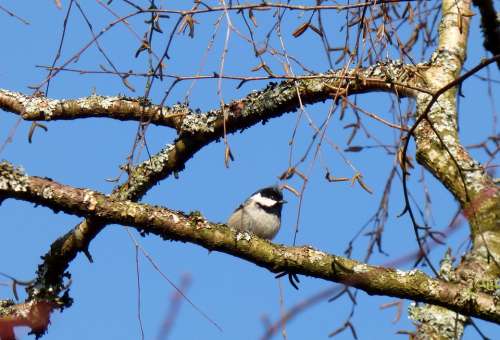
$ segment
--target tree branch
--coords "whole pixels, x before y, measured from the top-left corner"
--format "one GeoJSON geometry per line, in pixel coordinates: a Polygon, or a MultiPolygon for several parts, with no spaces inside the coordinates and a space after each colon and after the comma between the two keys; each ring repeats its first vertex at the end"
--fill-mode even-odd
{"type": "MultiPolygon", "coordinates": [[[[346,95],[376,91],[395,92],[401,97],[412,96],[419,92],[430,93],[427,89],[419,86],[419,66],[405,65],[398,61],[378,62],[370,67],[362,69],[340,70],[308,76],[296,77],[277,83],[272,83],[262,90],[251,93],[244,98],[232,102],[221,109],[216,109],[203,113],[195,111],[184,105],[175,105],[171,107],[154,105],[141,98],[132,98],[116,96],[107,97],[95,95],[73,100],[64,100],[52,99],[41,96],[30,96],[0,88],[0,108],[18,114],[25,120],[36,121],[68,120],[103,117],[124,121],[129,120],[144,122],[176,129],[179,134],[188,134],[217,132],[220,137],[225,113],[227,118],[226,127],[230,133],[252,126],[257,122],[276,117],[299,108],[298,89],[303,104],[313,104],[335,97],[337,92],[341,95],[346,95]]],[[[272,76],[269,80],[277,79],[272,76]]]]}
{"type": "Polygon", "coordinates": [[[127,201],[118,201],[92,190],[75,188],[57,183],[49,179],[27,175],[7,162],[1,162],[0,167],[0,199],[13,198],[23,200],[48,207],[54,210],[81,216],[91,216],[107,224],[115,223],[134,227],[142,233],[151,233],[166,239],[195,243],[207,249],[223,252],[246,260],[274,272],[290,272],[342,283],[358,288],[370,294],[384,295],[414,300],[442,306],[460,313],[499,323],[500,319],[500,305],[495,297],[479,292],[475,288],[434,279],[417,270],[407,272],[364,264],[357,261],[325,253],[308,246],[300,247],[289,247],[278,245],[251,235],[237,233],[222,224],[211,223],[203,218],[199,213],[186,214],[165,208],[161,208],[127,201]]]}
{"type": "MultiPolygon", "coordinates": [[[[439,30],[439,43],[428,64],[429,68],[423,71],[423,81],[435,95],[431,96],[422,93],[416,96],[417,112],[417,121],[411,129],[416,142],[418,162],[431,172],[457,199],[470,222],[473,249],[464,256],[459,266],[447,275],[452,281],[460,281],[471,287],[482,286],[497,286],[497,281],[500,271],[500,234],[499,230],[500,212],[500,191],[483,167],[468,152],[461,144],[458,133],[457,89],[463,64],[466,58],[467,42],[470,20],[470,0],[443,0],[442,5],[442,14],[439,30]]],[[[410,316],[417,324],[418,337],[427,338],[441,337],[448,338],[460,338],[468,319],[450,311],[430,305],[426,305],[410,309],[410,316]],[[446,329],[454,330],[451,335],[446,329]]],[[[418,226],[415,221],[406,195],[407,208],[414,224],[415,230],[418,234],[418,226]]],[[[404,167],[404,182],[408,173],[404,167]]],[[[403,188],[407,195],[406,181],[403,188]]]]}
{"type": "MultiPolygon", "coordinates": [[[[472,0],[474,6],[478,7],[481,15],[481,27],[483,32],[484,40],[483,46],[494,55],[500,54],[500,19],[499,15],[495,10],[494,6],[493,1],[489,0],[472,0]]],[[[500,70],[500,60],[497,60],[497,65],[500,70]]]]}

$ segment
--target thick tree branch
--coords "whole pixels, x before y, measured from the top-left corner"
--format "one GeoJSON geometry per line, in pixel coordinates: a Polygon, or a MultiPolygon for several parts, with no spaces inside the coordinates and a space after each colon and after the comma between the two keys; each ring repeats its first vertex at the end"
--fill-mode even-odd
{"type": "Polygon", "coordinates": [[[140,98],[91,96],[72,100],[64,100],[52,99],[41,96],[28,96],[21,93],[0,89],[0,108],[20,115],[23,119],[34,121],[71,120],[85,118],[105,117],[118,120],[134,120],[174,128],[181,134],[210,133],[216,131],[218,136],[221,136],[224,113],[228,114],[226,124],[230,132],[246,128],[260,121],[272,118],[299,108],[298,90],[303,104],[311,104],[324,101],[338,94],[343,95],[377,91],[396,92],[400,97],[413,96],[418,92],[429,93],[425,88],[419,86],[419,67],[390,61],[378,63],[365,69],[340,70],[309,76],[300,77],[271,84],[261,91],[253,92],[244,98],[234,101],[222,109],[216,109],[203,113],[199,113],[183,105],[175,105],[171,107],[154,105],[140,98]]]}
{"type": "MultiPolygon", "coordinates": [[[[438,97],[434,104],[428,109],[429,104],[433,97],[422,93],[417,96],[417,114],[419,125],[413,130],[417,146],[417,159],[436,177],[444,184],[460,203],[471,223],[471,230],[474,247],[487,247],[486,240],[491,241],[491,249],[481,251],[487,258],[494,257],[490,267],[491,273],[497,277],[500,271],[497,264],[500,259],[500,248],[496,246],[500,241],[499,229],[500,213],[500,191],[492,179],[478,162],[474,160],[461,144],[458,134],[458,129],[456,95],[457,88],[453,87],[438,97]]],[[[431,60],[429,68],[423,72],[424,78],[430,89],[436,92],[454,82],[459,76],[465,57],[469,24],[470,19],[466,15],[470,10],[470,1],[443,1],[443,16],[440,26],[440,36],[439,45],[431,60]]]]}
{"type": "MultiPolygon", "coordinates": [[[[417,125],[412,129],[417,147],[417,160],[422,164],[456,197],[470,222],[473,249],[462,259],[462,263],[454,271],[447,275],[453,281],[463,282],[470,286],[495,285],[500,272],[500,191],[492,179],[481,165],[475,160],[461,144],[458,134],[457,87],[452,87],[437,97],[421,93],[417,97],[417,125]]],[[[429,63],[429,68],[423,71],[424,81],[430,90],[437,93],[449,84],[453,84],[460,75],[466,56],[471,4],[469,0],[458,1],[454,0],[443,0],[442,5],[442,15],[439,31],[439,44],[429,63]]],[[[421,338],[433,338],[437,336],[447,338],[460,338],[467,319],[447,310],[430,305],[425,305],[418,308],[410,308],[410,317],[418,323],[417,330],[421,338]],[[448,333],[444,336],[446,328],[454,330],[453,334],[448,333]]]]}
{"type": "MultiPolygon", "coordinates": [[[[494,55],[500,54],[500,18],[496,11],[492,0],[472,0],[474,6],[478,7],[480,12],[481,18],[481,27],[483,32],[484,38],[484,42],[483,44],[486,50],[490,51],[494,55]]],[[[497,65],[500,70],[500,60],[497,60],[497,65]]]]}
{"type": "Polygon", "coordinates": [[[195,243],[210,250],[219,251],[239,257],[274,272],[290,272],[342,283],[361,289],[370,294],[386,295],[439,305],[463,314],[477,317],[490,321],[500,323],[500,304],[495,297],[480,292],[475,288],[434,279],[417,270],[407,272],[364,264],[357,261],[328,254],[309,247],[286,247],[246,234],[239,234],[223,225],[208,222],[198,212],[187,215],[177,211],[126,201],[118,201],[89,189],[78,189],[60,184],[45,178],[28,176],[8,163],[3,161],[0,165],[0,199],[15,198],[46,206],[54,210],[81,216],[92,216],[107,224],[116,223],[133,227],[144,233],[151,233],[166,239],[195,243]]]}

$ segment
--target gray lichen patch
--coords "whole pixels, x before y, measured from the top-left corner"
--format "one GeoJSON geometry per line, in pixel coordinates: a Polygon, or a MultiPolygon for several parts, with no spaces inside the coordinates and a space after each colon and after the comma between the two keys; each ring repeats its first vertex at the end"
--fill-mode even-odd
{"type": "MultiPolygon", "coordinates": [[[[289,81],[285,81],[278,84],[273,82],[268,84],[265,89],[258,91],[253,91],[247,96],[244,107],[240,114],[244,117],[251,116],[261,117],[268,114],[270,119],[272,115],[276,115],[283,111],[283,109],[279,110],[282,105],[289,103],[297,96],[297,90],[295,87],[293,82],[289,81]],[[275,113],[270,116],[269,113],[275,113]]],[[[307,92],[306,88],[311,86],[312,80],[301,80],[297,85],[301,93],[307,92]]]]}
{"type": "Polygon", "coordinates": [[[357,264],[352,268],[353,272],[358,274],[361,273],[366,273],[370,271],[369,267],[365,264],[357,264]]]}
{"type": "Polygon", "coordinates": [[[237,232],[236,235],[236,241],[244,240],[246,241],[250,241],[251,237],[251,235],[249,233],[245,232],[237,232]]]}
{"type": "Polygon", "coordinates": [[[421,271],[417,269],[413,269],[408,271],[404,271],[402,270],[396,269],[396,275],[397,275],[402,278],[407,277],[413,277],[419,275],[423,277],[426,275],[421,271]]]}
{"type": "MultiPolygon", "coordinates": [[[[384,80],[389,84],[394,83],[405,84],[413,86],[426,87],[423,81],[422,71],[428,68],[428,65],[424,64],[410,65],[404,64],[402,60],[389,60],[380,61],[370,66],[362,72],[361,76],[367,78],[375,78],[384,80]]],[[[359,76],[359,74],[351,73],[350,76],[359,76]]],[[[354,70],[350,72],[356,72],[355,68],[354,70]]]]}
{"type": "MultiPolygon", "coordinates": [[[[456,76],[460,69],[462,64],[461,55],[463,51],[458,47],[456,48],[440,49],[432,54],[431,58],[431,62],[434,67],[441,70],[440,74],[444,77],[452,77],[456,76]]],[[[442,81],[446,78],[437,78],[443,85],[450,80],[442,81]]]]}
{"type": "Polygon", "coordinates": [[[0,300],[0,315],[6,315],[6,313],[4,313],[4,309],[12,306],[16,304],[15,303],[13,300],[8,299],[6,300],[0,300]]]}
{"type": "MultiPolygon", "coordinates": [[[[453,192],[456,198],[465,204],[467,196],[473,197],[484,189],[486,184],[484,169],[470,155],[461,144],[457,131],[456,96],[456,89],[452,89],[442,94],[427,113],[428,120],[421,121],[415,132],[415,138],[417,145],[417,159],[438,178],[453,192]]],[[[418,94],[417,99],[417,116],[422,117],[431,99],[428,94],[418,94]]],[[[447,83],[445,79],[439,79],[440,73],[430,72],[425,76],[431,88],[439,88],[443,85],[439,82],[447,83]]]]}
{"type": "Polygon", "coordinates": [[[165,164],[169,163],[168,162],[170,152],[176,147],[171,144],[167,144],[161,151],[141,164],[140,167],[144,169],[150,173],[158,173],[164,170],[165,164]]]}
{"type": "MultiPolygon", "coordinates": [[[[483,258],[488,258],[492,257],[491,261],[493,266],[498,263],[500,263],[500,235],[493,227],[493,230],[482,230],[480,236],[476,237],[475,242],[475,253],[483,258]]],[[[498,227],[500,225],[500,221],[497,221],[496,226],[498,227]]]]}
{"type": "Polygon", "coordinates": [[[90,95],[92,96],[77,99],[74,101],[76,105],[82,109],[87,110],[91,110],[97,106],[105,110],[108,110],[114,106],[117,101],[123,102],[123,98],[116,96],[108,96],[108,97],[96,95],[90,95]]]}
{"type": "Polygon", "coordinates": [[[0,164],[0,190],[5,190],[19,192],[26,192],[28,185],[28,178],[23,169],[21,168],[15,167],[11,164],[3,160],[0,164]]]}
{"type": "Polygon", "coordinates": [[[217,110],[201,113],[199,109],[194,111],[187,105],[178,103],[170,107],[159,110],[156,110],[155,114],[163,119],[166,119],[174,117],[182,117],[180,127],[177,128],[179,134],[184,133],[193,134],[207,132],[213,132],[213,128],[212,123],[221,117],[217,110]]]}
{"type": "Polygon", "coordinates": [[[50,187],[44,187],[41,194],[44,199],[49,200],[53,199],[54,197],[54,192],[52,188],[50,187]]]}
{"type": "Polygon", "coordinates": [[[212,110],[204,113],[197,113],[191,112],[184,117],[180,130],[181,133],[195,134],[198,133],[210,133],[214,132],[215,127],[214,123],[221,117],[219,111],[212,110]]]}
{"type": "Polygon", "coordinates": [[[460,339],[464,329],[464,323],[468,320],[465,316],[439,306],[425,304],[418,306],[413,302],[410,305],[408,309],[409,314],[409,318],[415,322],[419,328],[426,328],[420,330],[419,334],[439,334],[441,339],[460,339]]]}
{"type": "Polygon", "coordinates": [[[38,97],[34,96],[28,97],[23,96],[18,99],[24,108],[23,117],[27,115],[26,119],[32,116],[37,116],[42,118],[46,120],[51,120],[55,112],[61,105],[61,101],[54,99],[49,99],[45,97],[38,97]]]}
{"type": "Polygon", "coordinates": [[[311,247],[309,247],[308,246],[306,255],[309,260],[313,263],[322,263],[327,258],[327,254],[326,254],[311,247]]]}
{"type": "Polygon", "coordinates": [[[85,190],[84,198],[83,199],[83,203],[86,204],[89,210],[95,210],[96,207],[98,202],[94,191],[90,190],[85,190]]]}
{"type": "Polygon", "coordinates": [[[59,108],[61,104],[61,100],[49,99],[45,97],[33,95],[34,96],[28,96],[18,92],[9,91],[4,89],[0,91],[3,96],[9,97],[18,104],[21,116],[25,119],[32,119],[32,117],[36,117],[38,119],[43,119],[50,120],[55,111],[59,108]]]}
{"type": "Polygon", "coordinates": [[[382,78],[386,78],[388,80],[396,80],[400,77],[398,75],[403,69],[404,63],[400,60],[381,60],[367,68],[365,74],[371,76],[382,78]]]}
{"type": "Polygon", "coordinates": [[[162,150],[133,169],[130,173],[128,184],[125,188],[113,194],[115,198],[122,200],[130,200],[135,193],[139,192],[149,183],[166,169],[168,165],[170,152],[175,149],[175,146],[171,144],[167,144],[162,150]]]}

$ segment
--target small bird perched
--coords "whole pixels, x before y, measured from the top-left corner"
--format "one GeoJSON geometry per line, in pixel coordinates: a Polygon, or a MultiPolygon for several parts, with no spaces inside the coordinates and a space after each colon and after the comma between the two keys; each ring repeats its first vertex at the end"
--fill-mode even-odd
{"type": "Polygon", "coordinates": [[[281,220],[281,214],[283,203],[287,203],[283,199],[283,195],[281,189],[276,186],[264,188],[254,193],[242,204],[237,208],[229,218],[227,224],[232,229],[243,232],[248,232],[265,239],[272,239],[276,235],[280,228],[281,220]]]}

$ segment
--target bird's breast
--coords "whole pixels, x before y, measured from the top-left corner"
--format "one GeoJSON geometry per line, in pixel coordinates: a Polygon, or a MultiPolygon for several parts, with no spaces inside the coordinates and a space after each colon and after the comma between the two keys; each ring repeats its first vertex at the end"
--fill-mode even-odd
{"type": "Polygon", "coordinates": [[[276,235],[280,227],[280,218],[274,214],[270,214],[255,204],[250,204],[249,206],[243,207],[234,213],[228,222],[228,225],[232,228],[237,230],[250,232],[262,238],[271,239],[276,235]]]}

